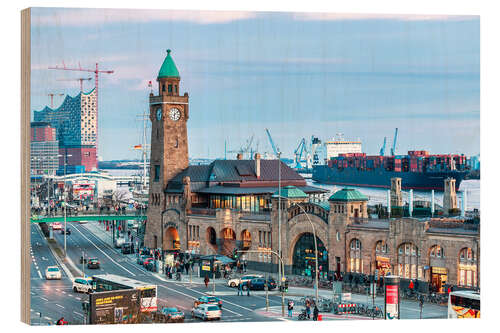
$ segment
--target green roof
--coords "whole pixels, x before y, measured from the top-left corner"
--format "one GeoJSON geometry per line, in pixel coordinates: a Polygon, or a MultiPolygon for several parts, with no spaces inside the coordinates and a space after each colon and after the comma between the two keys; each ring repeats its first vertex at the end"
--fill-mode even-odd
{"type": "Polygon", "coordinates": [[[357,190],[348,188],[345,188],[341,190],[336,192],[331,196],[330,195],[329,201],[368,201],[368,198],[357,190]]]}
{"type": "MultiPolygon", "coordinates": [[[[298,188],[294,186],[286,186],[281,189],[281,197],[290,198],[290,199],[297,198],[307,198],[308,196],[305,192],[298,188]]],[[[279,195],[279,191],[276,191],[273,196],[274,197],[278,197],[279,195]]]]}
{"type": "Polygon", "coordinates": [[[176,77],[180,78],[180,76],[176,66],[170,54],[172,50],[168,49],[167,51],[167,55],[160,69],[158,76],[158,78],[167,77],[176,77]]]}

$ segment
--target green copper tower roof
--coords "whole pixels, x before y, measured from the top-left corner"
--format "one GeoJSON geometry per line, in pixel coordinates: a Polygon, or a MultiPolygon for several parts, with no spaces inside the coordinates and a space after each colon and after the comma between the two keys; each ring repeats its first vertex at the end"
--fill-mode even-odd
{"type": "MultiPolygon", "coordinates": [[[[281,189],[281,196],[287,198],[293,199],[294,198],[306,198],[308,197],[306,193],[300,189],[294,186],[286,186],[281,189]]],[[[276,191],[273,196],[274,197],[278,197],[279,195],[279,191],[276,191]]]]}
{"type": "Polygon", "coordinates": [[[329,201],[345,201],[343,202],[350,201],[368,201],[368,198],[357,190],[348,188],[345,188],[341,190],[334,193],[329,199],[329,201]]]}
{"type": "Polygon", "coordinates": [[[167,55],[160,69],[158,76],[158,78],[169,77],[175,77],[180,78],[180,76],[177,68],[170,54],[172,50],[168,49],[167,50],[167,55]]]}

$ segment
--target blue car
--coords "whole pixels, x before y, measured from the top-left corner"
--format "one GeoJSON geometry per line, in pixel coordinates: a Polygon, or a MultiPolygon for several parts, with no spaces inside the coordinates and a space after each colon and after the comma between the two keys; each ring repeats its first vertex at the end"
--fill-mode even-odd
{"type": "Polygon", "coordinates": [[[184,320],[185,316],[183,312],[179,311],[177,308],[173,307],[166,307],[162,309],[161,312],[162,313],[167,316],[168,323],[169,322],[184,322],[184,320]]]}

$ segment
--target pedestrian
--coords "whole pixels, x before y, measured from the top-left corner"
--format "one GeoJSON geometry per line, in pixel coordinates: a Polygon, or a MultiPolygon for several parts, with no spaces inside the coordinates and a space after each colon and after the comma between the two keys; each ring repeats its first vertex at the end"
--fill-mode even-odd
{"type": "Polygon", "coordinates": [[[238,296],[243,295],[242,291],[243,281],[240,281],[239,285],[238,283],[238,290],[237,294],[238,296]]]}
{"type": "Polygon", "coordinates": [[[247,292],[247,296],[250,296],[250,280],[246,280],[245,284],[246,286],[247,292]]]}
{"type": "Polygon", "coordinates": [[[306,310],[307,318],[310,319],[310,318],[311,308],[310,310],[311,305],[309,300],[306,300],[306,310]]]}
{"type": "Polygon", "coordinates": [[[313,321],[317,321],[318,317],[319,311],[316,304],[314,305],[313,316],[313,321]]]}
{"type": "Polygon", "coordinates": [[[288,317],[292,318],[293,314],[293,308],[294,304],[293,301],[290,300],[288,303],[288,317]]]}
{"type": "Polygon", "coordinates": [[[210,280],[208,276],[209,275],[205,275],[204,281],[206,288],[208,288],[208,284],[210,280]]]}

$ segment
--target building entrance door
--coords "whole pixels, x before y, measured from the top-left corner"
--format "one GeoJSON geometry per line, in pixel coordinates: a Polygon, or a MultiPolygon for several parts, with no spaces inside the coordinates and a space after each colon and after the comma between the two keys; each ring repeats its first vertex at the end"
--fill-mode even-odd
{"type": "Polygon", "coordinates": [[[446,268],[438,267],[431,267],[431,284],[432,290],[433,290],[439,293],[445,292],[445,290],[443,290],[443,285],[446,284],[447,280],[447,272],[446,268]]]}

